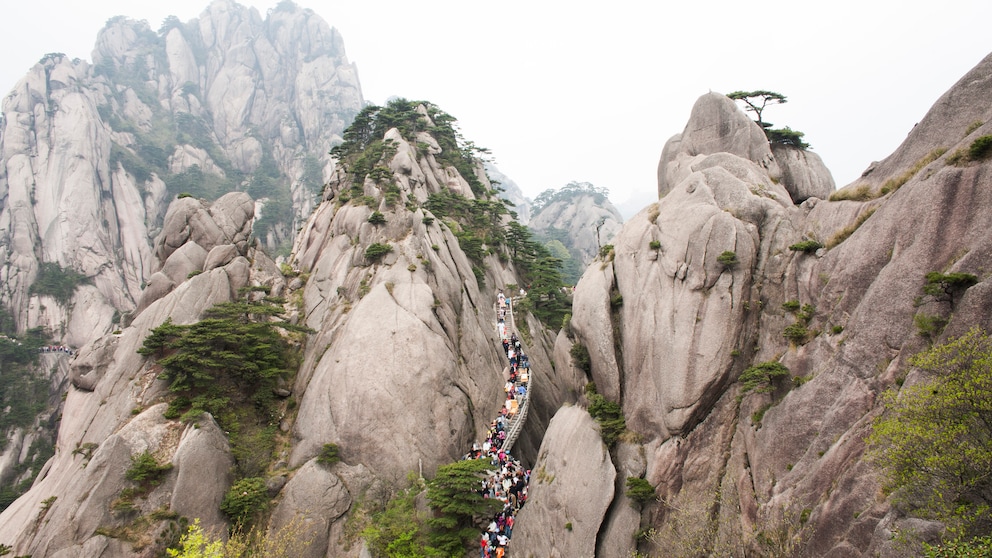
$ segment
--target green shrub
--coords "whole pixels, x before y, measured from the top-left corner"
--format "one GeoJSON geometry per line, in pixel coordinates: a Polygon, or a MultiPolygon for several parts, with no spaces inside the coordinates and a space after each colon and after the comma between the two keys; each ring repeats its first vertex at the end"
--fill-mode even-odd
{"type": "Polygon", "coordinates": [[[269,501],[265,480],[260,477],[248,477],[235,482],[226,493],[220,507],[221,511],[225,513],[238,528],[249,524],[253,519],[267,508],[269,501]]]}
{"type": "Polygon", "coordinates": [[[770,403],[766,403],[759,407],[751,416],[751,420],[753,425],[760,425],[764,415],[773,405],[770,403]]]}
{"type": "Polygon", "coordinates": [[[769,393],[775,390],[775,384],[784,378],[790,375],[789,369],[782,364],[776,361],[769,361],[749,367],[742,373],[738,380],[742,387],[742,395],[752,391],[759,393],[769,393]]]}
{"type": "Polygon", "coordinates": [[[660,250],[661,248],[661,242],[657,240],[651,240],[649,244],[650,249],[655,250],[660,250]]]}
{"type": "Polygon", "coordinates": [[[150,452],[146,451],[131,457],[131,464],[125,474],[126,478],[141,485],[148,486],[154,486],[160,483],[164,475],[173,468],[171,463],[160,465],[155,458],[150,452]]]}
{"type": "Polygon", "coordinates": [[[932,296],[952,298],[957,294],[978,283],[978,277],[972,274],[959,272],[944,274],[937,272],[931,272],[926,275],[926,283],[923,289],[924,293],[932,296]]]}
{"type": "Polygon", "coordinates": [[[587,348],[582,343],[574,343],[570,349],[570,353],[574,366],[580,370],[588,374],[591,370],[591,362],[590,355],[587,348]]]}
{"type": "Polygon", "coordinates": [[[789,246],[789,250],[806,253],[807,254],[814,253],[823,246],[820,242],[813,240],[806,240],[789,246]]]}
{"type": "Polygon", "coordinates": [[[621,307],[623,304],[623,298],[622,294],[615,290],[611,295],[610,302],[611,307],[615,309],[621,307]]]}
{"type": "Polygon", "coordinates": [[[656,499],[656,493],[655,489],[647,480],[642,478],[629,476],[626,479],[627,496],[636,502],[642,505],[656,499]]]}
{"type": "Polygon", "coordinates": [[[785,327],[783,331],[783,336],[798,345],[804,344],[808,339],[810,333],[806,325],[800,322],[797,322],[785,327]]]}
{"type": "Polygon", "coordinates": [[[166,410],[163,414],[164,418],[172,420],[178,418],[187,410],[188,410],[192,403],[188,397],[182,396],[177,396],[170,402],[166,410]]]}
{"type": "MultiPolygon", "coordinates": [[[[478,537],[475,518],[482,517],[491,517],[503,507],[502,501],[494,498],[484,498],[477,488],[484,477],[493,473],[493,466],[488,459],[471,459],[458,461],[438,467],[435,478],[428,483],[426,496],[429,504],[434,512],[434,517],[427,522],[433,527],[430,538],[433,546],[446,551],[445,556],[464,556],[464,545],[469,544],[478,537]]],[[[408,554],[411,556],[424,554],[408,554]]]]}
{"type": "Polygon", "coordinates": [[[801,306],[799,300],[790,300],[783,303],[782,306],[783,310],[790,312],[795,312],[800,309],[801,306]]]}
{"type": "Polygon", "coordinates": [[[600,432],[603,440],[607,447],[612,447],[621,435],[626,429],[625,419],[619,404],[608,400],[597,392],[588,396],[590,401],[588,411],[600,426],[600,432]]]}
{"type": "Polygon", "coordinates": [[[377,210],[374,210],[367,219],[369,223],[374,225],[378,225],[386,223],[386,220],[383,214],[377,210]]]}
{"type": "Polygon", "coordinates": [[[374,243],[369,245],[365,252],[365,256],[370,262],[375,263],[379,262],[386,254],[390,253],[393,249],[390,244],[374,243]]]}
{"type": "Polygon", "coordinates": [[[739,263],[735,252],[731,251],[723,251],[717,258],[717,262],[723,266],[728,269],[735,267],[739,263]]]}
{"type": "Polygon", "coordinates": [[[193,197],[191,193],[186,192],[182,192],[178,194],[177,195],[177,199],[182,199],[186,198],[193,197]]]}
{"type": "Polygon", "coordinates": [[[317,463],[328,466],[329,467],[341,461],[338,444],[329,443],[328,444],[324,444],[317,458],[317,463]]]}
{"type": "Polygon", "coordinates": [[[910,359],[909,364],[920,371],[920,380],[912,385],[886,392],[881,400],[886,411],[873,420],[866,458],[883,472],[883,486],[893,503],[910,515],[943,522],[954,536],[987,536],[989,527],[989,498],[992,488],[992,421],[988,420],[992,402],[992,338],[976,326],[966,334],[918,354],[910,359]]]}
{"type": "Polygon", "coordinates": [[[917,313],[913,318],[918,334],[922,337],[932,342],[937,339],[947,324],[948,319],[942,316],[921,313],[917,313]]]}
{"type": "Polygon", "coordinates": [[[605,260],[612,260],[614,253],[614,245],[608,244],[601,247],[599,251],[599,257],[605,260]]]}
{"type": "Polygon", "coordinates": [[[992,154],[992,135],[985,135],[979,137],[971,143],[968,151],[969,157],[973,160],[978,160],[992,154]]]}
{"type": "Polygon", "coordinates": [[[839,334],[843,332],[844,328],[842,325],[835,325],[831,327],[831,333],[835,335],[839,334]]]}

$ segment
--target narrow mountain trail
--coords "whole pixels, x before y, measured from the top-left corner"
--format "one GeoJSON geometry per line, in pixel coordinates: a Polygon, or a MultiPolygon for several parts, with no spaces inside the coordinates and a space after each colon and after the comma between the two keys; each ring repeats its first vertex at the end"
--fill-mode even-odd
{"type": "Polygon", "coordinates": [[[483,481],[482,494],[484,498],[497,498],[504,503],[503,509],[493,517],[480,538],[480,555],[484,558],[504,558],[512,535],[516,513],[526,501],[530,471],[524,469],[521,463],[509,453],[524,427],[531,399],[529,391],[533,385],[529,361],[517,336],[513,314],[513,301],[501,293],[494,307],[496,326],[508,365],[503,371],[505,386],[506,400],[498,415],[491,423],[486,439],[481,445],[476,443],[464,459],[489,459],[495,470],[483,481]]]}

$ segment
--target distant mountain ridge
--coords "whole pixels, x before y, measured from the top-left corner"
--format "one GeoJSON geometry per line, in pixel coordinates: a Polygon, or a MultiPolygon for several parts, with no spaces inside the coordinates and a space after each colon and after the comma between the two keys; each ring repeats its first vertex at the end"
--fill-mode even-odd
{"type": "Polygon", "coordinates": [[[529,224],[537,237],[550,246],[559,246],[568,252],[564,272],[568,283],[574,284],[590,262],[598,255],[602,247],[610,244],[622,225],[624,219],[608,198],[608,191],[586,182],[572,182],[559,189],[548,189],[536,197],[531,208],[533,215],[529,224]]]}
{"type": "Polygon", "coordinates": [[[262,18],[257,11],[228,0],[216,0],[197,18],[184,23],[172,16],[155,32],[144,22],[112,17],[97,38],[92,64],[55,54],[45,56],[4,100],[0,155],[5,171],[0,177],[0,301],[12,311],[19,329],[42,325],[61,334],[69,344],[80,345],[109,329],[114,316],[133,309],[143,284],[156,269],[150,246],[161,225],[169,201],[181,193],[212,200],[227,192],[241,189],[259,201],[254,235],[271,250],[287,249],[297,228],[319,199],[331,159],[327,152],[363,104],[355,66],[347,61],[341,36],[311,11],[284,1],[262,18]],[[54,262],[87,278],[68,307],[27,293],[43,262],[54,262]]]}

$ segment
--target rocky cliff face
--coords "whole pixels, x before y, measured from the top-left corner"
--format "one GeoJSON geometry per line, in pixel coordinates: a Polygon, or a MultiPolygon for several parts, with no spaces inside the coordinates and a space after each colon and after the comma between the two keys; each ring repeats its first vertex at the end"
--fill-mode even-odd
{"type": "Polygon", "coordinates": [[[0,152],[0,301],[13,314],[20,330],[40,325],[60,334],[63,342],[77,347],[111,330],[118,314],[133,310],[157,263],[151,249],[170,199],[183,192],[212,200],[231,190],[249,191],[260,203],[255,232],[270,249],[286,244],[316,202],[330,158],[325,155],[362,104],[355,67],[346,60],[341,37],[310,11],[285,2],[262,18],[256,11],[228,0],[217,0],[199,18],[183,23],[172,17],[156,33],[145,23],[114,17],[99,34],[91,63],[48,54],[4,100],[0,152]],[[53,262],[86,278],[68,305],[46,296],[32,296],[30,289],[43,262],[53,262]]]}
{"type": "MultiPolygon", "coordinates": [[[[928,527],[903,517],[881,494],[877,474],[864,460],[864,437],[872,417],[879,412],[879,395],[908,369],[907,359],[927,345],[912,320],[918,311],[948,318],[942,337],[959,335],[975,324],[989,329],[990,286],[986,278],[992,198],[992,164],[988,159],[963,164],[953,156],[992,127],[992,55],[946,93],[894,154],[871,168],[862,179],[840,191],[840,201],[825,200],[831,180],[814,154],[770,149],[759,128],[722,95],[712,93],[699,98],[684,132],[668,141],[659,164],[659,200],[634,217],[617,236],[613,253],[592,264],[577,287],[571,323],[575,341],[589,349],[592,379],[602,395],[621,404],[630,432],[614,451],[613,462],[639,477],[628,458],[632,441],[646,459],[645,477],[657,490],[658,500],[645,505],[637,518],[629,515],[630,501],[619,490],[608,515],[598,506],[580,515],[574,502],[544,501],[544,493],[535,489],[533,503],[547,526],[582,525],[603,543],[619,529],[630,535],[643,528],[642,549],[662,555],[691,555],[693,548],[738,555],[762,534],[783,555],[894,556],[892,533],[911,524],[922,534],[928,527]],[[922,290],[927,271],[974,273],[981,279],[951,306],[946,302],[927,302],[922,290]],[[769,394],[743,393],[736,379],[746,367],[771,360],[787,366],[793,379],[769,394]],[[793,244],[816,241],[824,246],[801,252],[793,244]]],[[[583,428],[581,419],[563,411],[553,420],[534,470],[552,468],[569,455],[558,433],[583,428]]],[[[598,481],[603,474],[593,468],[574,483],[598,481]]]]}
{"type": "MultiPolygon", "coordinates": [[[[157,253],[152,241],[164,227],[170,200],[188,193],[181,219],[199,220],[197,198],[215,200],[228,191],[248,191],[256,201],[254,234],[272,253],[281,247],[287,252],[296,231],[317,202],[332,159],[327,153],[363,103],[356,68],[346,60],[342,38],[315,14],[285,1],[262,18],[257,11],[228,0],[217,0],[200,17],[184,23],[170,17],[156,33],[143,22],[114,17],[98,35],[91,64],[55,54],[45,56],[3,101],[0,141],[0,315],[10,315],[18,333],[41,325],[58,343],[78,348],[127,323],[129,316],[184,281],[188,272],[202,268],[208,255],[186,243],[182,265],[168,253],[157,253]],[[47,265],[63,279],[82,276],[73,294],[63,298],[33,288],[47,265]]],[[[5,448],[0,460],[24,461],[27,453],[11,454],[19,444],[5,448]]],[[[176,237],[157,249],[170,251],[187,239],[176,237]]],[[[11,439],[24,439],[24,432],[10,434],[11,439]]]]}
{"type": "Polygon", "coordinates": [[[127,329],[100,338],[81,348],[71,363],[68,389],[54,455],[28,492],[0,514],[0,539],[18,549],[18,553],[49,556],[132,556],[135,548],[144,548],[178,516],[200,517],[204,524],[220,527],[225,523],[218,507],[227,485],[233,461],[226,436],[209,415],[196,425],[165,419],[167,389],[165,383],[156,379],[161,369],[136,352],[151,329],[170,319],[177,324],[194,323],[206,308],[236,298],[240,288],[262,284],[280,293],[284,281],[273,262],[245,242],[254,217],[252,200],[242,193],[230,193],[210,206],[191,199],[175,201],[168,215],[196,215],[187,219],[172,217],[156,242],[161,253],[172,251],[163,268],[188,264],[187,253],[228,254],[199,260],[188,280],[186,274],[173,289],[145,293],[144,304],[127,329]],[[142,498],[134,497],[133,510],[111,505],[122,499],[130,484],[125,477],[133,456],[148,451],[159,461],[174,465],[171,475],[142,498]],[[146,518],[155,510],[174,510],[135,528],[134,513],[146,518]]]}

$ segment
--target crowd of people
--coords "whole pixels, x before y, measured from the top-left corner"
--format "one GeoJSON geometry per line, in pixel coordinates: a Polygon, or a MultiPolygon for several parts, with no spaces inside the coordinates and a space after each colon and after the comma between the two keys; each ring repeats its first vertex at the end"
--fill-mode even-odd
{"type": "Polygon", "coordinates": [[[515,513],[526,503],[530,472],[505,449],[509,427],[520,411],[527,394],[530,372],[529,360],[523,352],[520,341],[514,332],[507,335],[506,317],[512,303],[500,290],[497,300],[497,325],[504,351],[509,363],[508,376],[504,389],[506,393],[506,402],[501,408],[499,416],[491,422],[486,438],[481,444],[475,443],[465,459],[489,459],[495,470],[481,482],[480,493],[484,498],[499,499],[503,504],[502,510],[496,514],[480,537],[480,558],[504,558],[513,529],[515,513]]]}
{"type": "Polygon", "coordinates": [[[64,353],[71,356],[75,354],[75,350],[70,347],[62,345],[51,345],[39,347],[39,352],[46,353],[64,353]]]}

